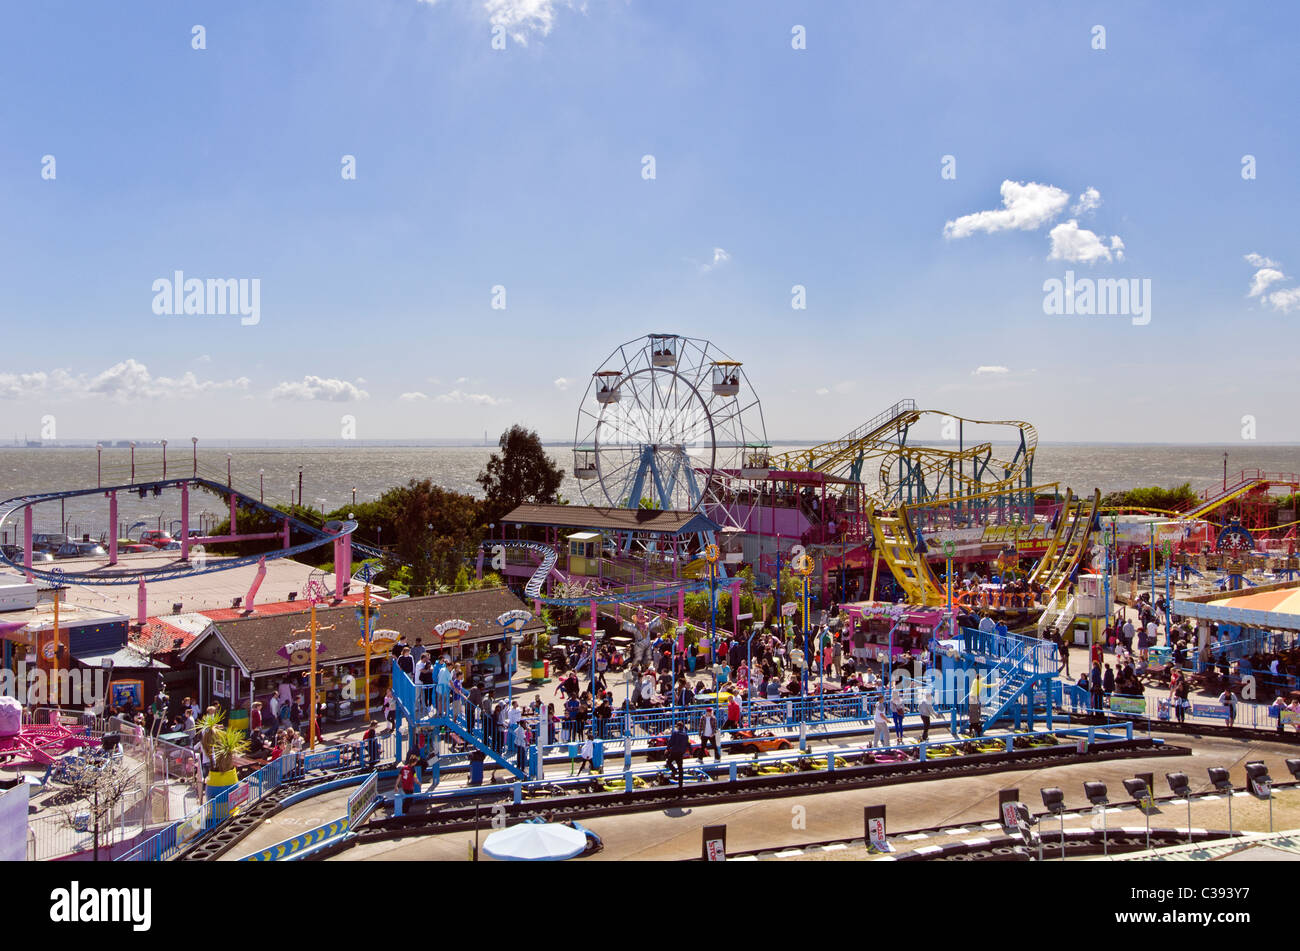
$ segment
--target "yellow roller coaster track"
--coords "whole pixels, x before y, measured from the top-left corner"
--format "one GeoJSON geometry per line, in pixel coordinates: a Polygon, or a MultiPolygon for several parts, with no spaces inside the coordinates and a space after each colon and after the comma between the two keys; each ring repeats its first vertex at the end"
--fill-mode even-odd
{"type": "Polygon", "coordinates": [[[1057,521],[1057,528],[1043,556],[1029,575],[1029,581],[1041,584],[1044,590],[1043,602],[1048,604],[1079,567],[1089,548],[1089,543],[1100,505],[1100,491],[1095,489],[1090,506],[1084,499],[1072,500],[1072,493],[1068,488],[1066,498],[1057,521]]]}
{"type": "MultiPolygon", "coordinates": [[[[876,553],[882,558],[903,591],[909,603],[934,607],[945,605],[946,599],[943,586],[930,570],[925,553],[916,551],[917,537],[905,506],[894,516],[880,515],[874,504],[869,504],[866,513],[874,536],[876,553]]],[[[1029,580],[1044,586],[1044,604],[1058,592],[1079,567],[1087,553],[1100,502],[1100,490],[1094,490],[1090,505],[1086,499],[1076,499],[1068,487],[1056,527],[1043,554],[1028,576],[1029,580]]]]}
{"type": "Polygon", "coordinates": [[[916,489],[918,498],[909,498],[909,502],[934,501],[1026,491],[1038,438],[1035,427],[1021,420],[975,420],[935,410],[919,410],[913,400],[903,400],[843,437],[809,448],[773,456],[772,468],[803,472],[816,471],[861,482],[868,462],[879,459],[878,484],[875,488],[864,485],[867,495],[883,506],[901,501],[905,482],[916,489]],[[907,431],[925,416],[939,416],[945,427],[994,426],[1014,428],[1022,440],[1013,459],[994,458],[992,443],[985,441],[959,449],[906,444],[907,431]]]}
{"type": "Polygon", "coordinates": [[[900,509],[897,516],[878,516],[874,503],[868,503],[866,514],[875,539],[875,551],[885,562],[910,603],[929,606],[939,606],[946,602],[944,591],[930,569],[924,554],[916,551],[917,536],[911,525],[906,509],[900,509]]]}

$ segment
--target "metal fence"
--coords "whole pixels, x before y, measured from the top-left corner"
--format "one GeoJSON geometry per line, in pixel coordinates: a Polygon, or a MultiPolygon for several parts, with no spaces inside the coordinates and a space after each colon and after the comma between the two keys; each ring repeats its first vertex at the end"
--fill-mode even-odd
{"type": "Polygon", "coordinates": [[[314,770],[347,770],[393,760],[397,736],[390,734],[373,740],[321,747],[313,751],[289,752],[268,763],[236,784],[209,798],[182,819],[169,825],[120,858],[119,861],[157,861],[169,859],[182,847],[216,829],[239,810],[246,809],[291,780],[299,778],[314,770]]]}

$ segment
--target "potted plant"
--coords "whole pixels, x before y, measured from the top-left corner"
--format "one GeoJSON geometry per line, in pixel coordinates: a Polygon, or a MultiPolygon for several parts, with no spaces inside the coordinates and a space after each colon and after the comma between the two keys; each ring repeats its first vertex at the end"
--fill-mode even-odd
{"type": "Polygon", "coordinates": [[[238,781],[234,760],[250,748],[244,731],[230,728],[224,721],[222,712],[218,709],[212,713],[206,714],[197,721],[196,726],[199,733],[200,743],[211,765],[206,783],[208,799],[234,786],[238,781]]]}

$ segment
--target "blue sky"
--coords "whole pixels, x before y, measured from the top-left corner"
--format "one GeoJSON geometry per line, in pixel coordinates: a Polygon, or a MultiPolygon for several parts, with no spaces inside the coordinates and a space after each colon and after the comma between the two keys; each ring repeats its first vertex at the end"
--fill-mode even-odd
{"type": "Polygon", "coordinates": [[[51,414],[63,439],[121,436],[337,439],[346,413],[360,438],[480,437],[520,420],[550,438],[569,438],[587,377],[617,344],[656,330],[709,338],[746,365],[773,440],[838,436],[902,397],[967,417],[1032,420],[1044,440],[1238,442],[1248,414],[1260,441],[1300,441],[1294,362],[1299,281],[1300,127],[1294,117],[1296,6],[1281,3],[1248,15],[1228,4],[927,4],[512,0],[281,0],[277,2],[11,4],[0,15],[0,210],[0,310],[6,357],[0,371],[0,434],[36,433],[51,414]],[[260,318],[155,315],[153,282],[179,269],[188,277],[259,279],[260,318]],[[1150,280],[1150,318],[1046,315],[1043,283],[1070,270],[1081,278],[1150,280]],[[807,309],[791,309],[794,284],[806,287],[807,309]],[[356,180],[342,178],[343,155],[355,156],[356,180]],[[506,288],[506,309],[491,308],[493,286],[506,288]],[[793,27],[805,28],[806,49],[792,49],[793,27]],[[941,177],[943,156],[954,156],[956,178],[941,177]],[[1256,178],[1242,178],[1244,155],[1254,155],[1256,178]],[[192,49],[194,25],[203,26],[206,49],[192,49]],[[642,177],[645,154],[655,156],[655,179],[642,177]]]}

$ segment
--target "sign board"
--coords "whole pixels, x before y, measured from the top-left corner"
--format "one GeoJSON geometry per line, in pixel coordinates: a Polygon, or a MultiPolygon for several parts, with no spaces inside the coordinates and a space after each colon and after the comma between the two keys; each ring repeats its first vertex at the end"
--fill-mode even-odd
{"type": "Polygon", "coordinates": [[[867,822],[868,851],[887,853],[895,851],[894,847],[886,839],[885,822],[883,818],[871,818],[867,822]]]}
{"type": "Polygon", "coordinates": [[[177,845],[181,845],[201,833],[204,827],[203,816],[204,809],[200,809],[177,824],[175,837],[177,845]]]}
{"type": "Polygon", "coordinates": [[[726,861],[726,825],[712,825],[703,827],[702,834],[702,857],[705,862],[726,861]]]}
{"type": "Polygon", "coordinates": [[[785,617],[793,617],[797,609],[796,603],[792,602],[787,602],[781,606],[781,614],[785,617]]]}
{"type": "Polygon", "coordinates": [[[341,765],[342,747],[334,747],[329,749],[303,754],[303,770],[321,769],[341,765]]]}
{"type": "Polygon", "coordinates": [[[520,609],[515,609],[504,613],[498,616],[497,623],[504,627],[508,627],[513,624],[515,630],[521,629],[533,616],[531,612],[520,609]]]}
{"type": "Polygon", "coordinates": [[[1280,711],[1280,721],[1284,726],[1294,724],[1296,721],[1296,712],[1289,709],[1284,709],[1280,711]]]}
{"type": "Polygon", "coordinates": [[[1257,797],[1261,799],[1266,799],[1270,798],[1271,792],[1271,787],[1269,782],[1265,781],[1250,780],[1250,788],[1252,793],[1257,797]]]}
{"type": "Polygon", "coordinates": [[[378,802],[378,771],[371,773],[354,794],[349,797],[347,811],[349,830],[355,830],[378,802]]]}
{"type": "Polygon", "coordinates": [[[227,796],[227,804],[229,808],[234,809],[244,804],[249,800],[251,793],[251,789],[247,781],[243,781],[234,787],[227,796]]]}
{"type": "Polygon", "coordinates": [[[463,620],[451,619],[434,626],[434,631],[440,638],[443,643],[451,642],[458,643],[462,635],[470,630],[471,623],[463,620]]]}
{"type": "Polygon", "coordinates": [[[1222,719],[1226,720],[1228,716],[1228,709],[1221,705],[1199,704],[1192,704],[1190,712],[1194,716],[1222,719]]]}
{"type": "Polygon", "coordinates": [[[1132,697],[1111,695],[1109,708],[1112,713],[1120,713],[1138,715],[1143,715],[1146,711],[1146,701],[1144,697],[1132,697]]]}
{"type": "Polygon", "coordinates": [[[1001,818],[1003,827],[1008,833],[1017,831],[1019,822],[1016,809],[1016,802],[1012,801],[1006,801],[1001,804],[1001,818]]]}

